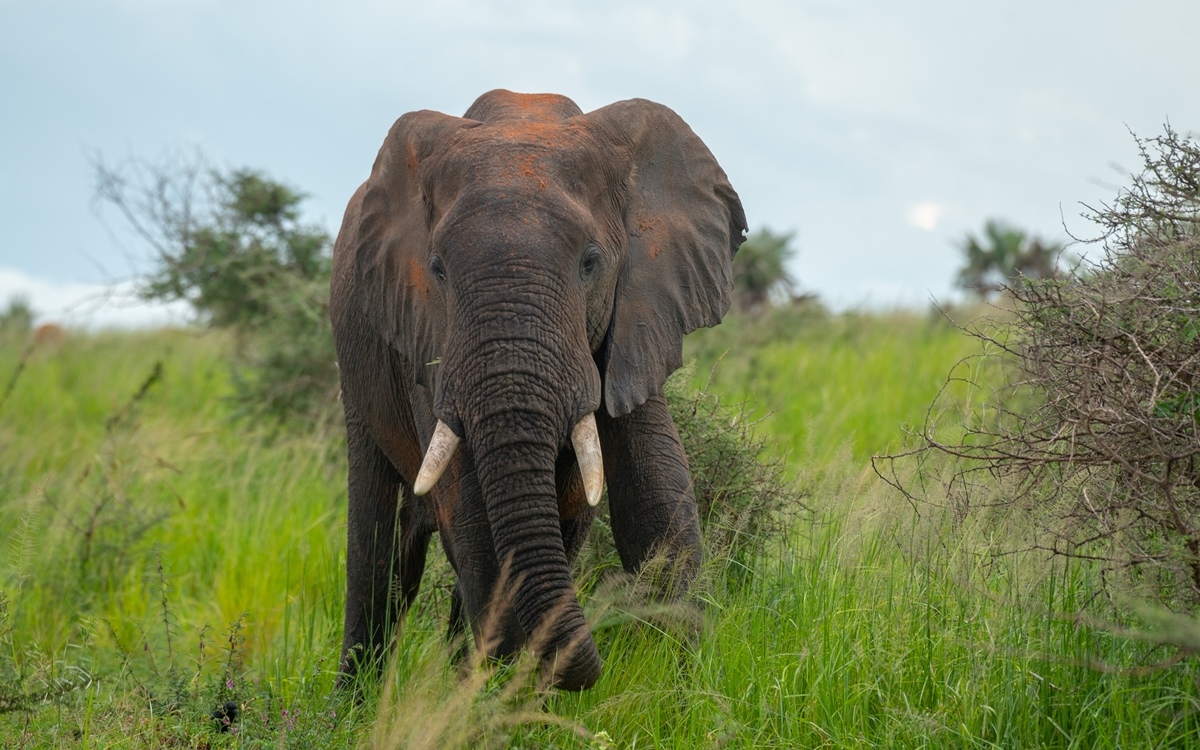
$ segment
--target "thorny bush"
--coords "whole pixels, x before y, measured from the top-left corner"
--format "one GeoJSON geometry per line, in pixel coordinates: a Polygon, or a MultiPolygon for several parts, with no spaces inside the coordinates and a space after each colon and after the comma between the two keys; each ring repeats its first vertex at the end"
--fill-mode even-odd
{"type": "MultiPolygon", "coordinates": [[[[1000,385],[976,405],[966,430],[950,439],[928,418],[914,452],[921,467],[913,478],[902,479],[892,456],[876,461],[876,469],[913,498],[946,463],[925,460],[938,453],[952,458],[950,471],[939,478],[948,483],[951,501],[961,515],[986,504],[1020,512],[1033,521],[1030,546],[1054,554],[1098,563],[1108,589],[1190,613],[1200,608],[1200,244],[1200,144],[1167,129],[1163,136],[1137,140],[1145,167],[1113,201],[1084,213],[1105,230],[1096,241],[1102,258],[1069,276],[1019,280],[1008,288],[1013,310],[967,330],[984,343],[985,357],[1001,371],[1000,385]]],[[[967,385],[979,389],[983,383],[976,368],[967,385]]]]}

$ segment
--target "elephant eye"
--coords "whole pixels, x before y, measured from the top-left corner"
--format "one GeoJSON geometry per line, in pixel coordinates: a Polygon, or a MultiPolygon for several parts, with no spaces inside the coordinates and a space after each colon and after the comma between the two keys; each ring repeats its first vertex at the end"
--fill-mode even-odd
{"type": "Polygon", "coordinates": [[[599,247],[594,244],[590,244],[584,251],[581,258],[580,267],[580,275],[583,280],[587,280],[591,278],[600,266],[602,258],[599,247]]]}
{"type": "Polygon", "coordinates": [[[430,265],[430,269],[432,273],[439,282],[444,282],[446,278],[446,273],[442,259],[436,254],[431,261],[430,265]]]}

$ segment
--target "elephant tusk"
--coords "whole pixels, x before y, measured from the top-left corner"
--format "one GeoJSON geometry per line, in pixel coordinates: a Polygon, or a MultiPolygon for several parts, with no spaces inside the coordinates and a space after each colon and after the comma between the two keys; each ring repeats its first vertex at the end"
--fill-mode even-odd
{"type": "Polygon", "coordinates": [[[579,421],[573,429],[571,437],[582,477],[588,505],[594,507],[599,504],[604,482],[604,470],[601,449],[594,414],[589,413],[579,421]]]}
{"type": "Polygon", "coordinates": [[[421,467],[412,489],[414,495],[421,496],[429,492],[441,476],[448,465],[461,439],[440,419],[437,424],[421,467]]]}

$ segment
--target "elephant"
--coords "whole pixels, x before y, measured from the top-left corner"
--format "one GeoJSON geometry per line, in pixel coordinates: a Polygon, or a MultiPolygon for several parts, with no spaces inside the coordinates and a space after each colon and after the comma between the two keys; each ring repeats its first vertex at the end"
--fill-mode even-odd
{"type": "Polygon", "coordinates": [[[581,548],[606,484],[615,544],[625,569],[635,573],[653,556],[663,556],[674,573],[671,592],[685,591],[700,565],[700,532],[688,461],[661,391],[665,378],[682,364],[682,336],[719,323],[731,304],[733,260],[747,227],[740,199],[709,149],[674,111],[645,99],[624,100],[586,113],[565,96],[496,90],[481,95],[460,118],[428,110],[406,113],[391,126],[368,177],[350,199],[334,247],[330,305],[345,416],[348,457],[347,578],[341,680],[378,661],[418,590],[431,537],[437,531],[456,576],[449,631],[464,635],[468,625],[485,656],[504,658],[529,648],[546,683],[565,690],[585,690],[601,676],[600,656],[573,587],[570,564],[581,548]]]}

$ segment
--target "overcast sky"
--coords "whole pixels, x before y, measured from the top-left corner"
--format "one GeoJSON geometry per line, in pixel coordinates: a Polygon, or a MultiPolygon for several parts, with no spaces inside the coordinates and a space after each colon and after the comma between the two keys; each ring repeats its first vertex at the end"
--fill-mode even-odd
{"type": "MultiPolygon", "coordinates": [[[[966,2],[962,0],[830,2],[620,2],[349,1],[95,0],[80,2],[0,0],[0,301],[24,288],[47,318],[61,319],[64,304],[146,267],[147,249],[120,239],[118,216],[102,213],[118,233],[115,239],[92,207],[93,177],[87,154],[155,157],[172,148],[200,146],[218,166],[258,168],[309,193],[308,216],[335,231],[347,199],[366,176],[389,125],[402,113],[423,107],[460,115],[480,93],[494,88],[565,93],[586,111],[620,99],[645,96],[675,109],[709,145],[741,195],[751,227],[796,232],[795,276],[835,306],[915,304],[949,296],[957,262],[956,241],[991,217],[1002,217],[1049,239],[1067,239],[1061,224],[1085,232],[1078,203],[1107,199],[1138,159],[1129,130],[1153,136],[1167,119],[1180,131],[1200,130],[1200,72],[1195,55],[1200,6],[1196,1],[966,2]]],[[[92,324],[146,319],[150,311],[107,309],[91,315],[92,324]]]]}

